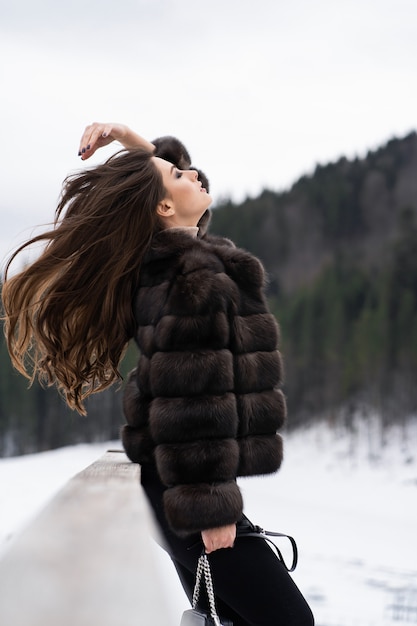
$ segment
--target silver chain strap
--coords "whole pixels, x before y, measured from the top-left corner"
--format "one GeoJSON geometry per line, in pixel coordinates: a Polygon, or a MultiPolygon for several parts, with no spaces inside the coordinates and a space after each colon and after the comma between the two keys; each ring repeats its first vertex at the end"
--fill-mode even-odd
{"type": "Polygon", "coordinates": [[[215,626],[221,626],[220,620],[217,614],[215,603],[215,599],[213,586],[210,567],[208,558],[206,554],[204,554],[199,557],[196,574],[196,581],[193,594],[192,605],[193,609],[197,608],[200,592],[202,575],[204,574],[205,583],[210,607],[210,614],[214,622],[215,626]]]}

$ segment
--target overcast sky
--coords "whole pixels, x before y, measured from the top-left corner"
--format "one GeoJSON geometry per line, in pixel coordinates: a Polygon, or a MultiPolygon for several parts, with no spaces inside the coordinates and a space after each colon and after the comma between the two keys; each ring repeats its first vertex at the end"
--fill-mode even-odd
{"type": "Polygon", "coordinates": [[[0,160],[0,261],[32,234],[33,227],[51,220],[65,174],[106,158],[115,148],[103,150],[83,165],[77,156],[79,138],[85,126],[92,121],[117,121],[127,123],[149,140],[164,134],[174,134],[186,143],[195,164],[208,174],[215,200],[228,195],[237,201],[266,187],[277,190],[288,188],[300,175],[311,172],[317,163],[364,154],[395,136],[402,136],[417,127],[417,2],[413,0],[71,0],[0,0],[0,58],[2,141],[0,160]]]}

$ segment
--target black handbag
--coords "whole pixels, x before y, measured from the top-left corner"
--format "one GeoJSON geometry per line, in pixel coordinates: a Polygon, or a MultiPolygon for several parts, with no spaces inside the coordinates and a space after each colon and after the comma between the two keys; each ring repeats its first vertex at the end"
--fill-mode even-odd
{"type": "Polygon", "coordinates": [[[233,622],[229,619],[220,618],[217,613],[213,586],[208,556],[204,553],[199,557],[196,574],[196,580],[193,594],[192,605],[192,609],[185,610],[182,616],[180,626],[233,626],[233,622]],[[203,575],[209,603],[210,611],[208,612],[198,608],[198,602],[200,595],[200,591],[202,583],[203,575]]]}

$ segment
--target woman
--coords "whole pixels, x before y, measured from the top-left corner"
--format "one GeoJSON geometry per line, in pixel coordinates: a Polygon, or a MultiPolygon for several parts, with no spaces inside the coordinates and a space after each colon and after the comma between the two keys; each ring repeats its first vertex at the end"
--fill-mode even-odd
{"type": "Polygon", "coordinates": [[[285,420],[285,402],[279,387],[281,380],[281,359],[277,350],[278,328],[265,303],[263,268],[258,260],[225,239],[207,235],[210,199],[204,174],[191,167],[189,154],[179,141],[168,137],[149,143],[125,126],[97,123],[87,127],[78,152],[84,161],[102,146],[116,139],[128,149],[108,159],[105,163],[67,178],[58,207],[54,229],[27,243],[42,240],[48,243],[40,258],[16,276],[6,279],[3,292],[8,347],[14,364],[22,373],[58,385],[69,405],[84,414],[83,398],[112,384],[119,377],[118,366],[128,341],[134,337],[140,350],[139,364],[129,377],[124,396],[124,410],[127,423],[121,435],[128,458],[141,464],[141,481],[160,528],[165,549],[169,552],[188,596],[192,595],[196,565],[203,546],[211,561],[219,613],[239,625],[311,626],[312,613],[290,576],[264,541],[235,535],[249,523],[243,514],[243,501],[235,477],[276,472],[282,460],[282,441],[276,433],[285,420]],[[33,367],[27,372],[28,357],[33,367]]]}

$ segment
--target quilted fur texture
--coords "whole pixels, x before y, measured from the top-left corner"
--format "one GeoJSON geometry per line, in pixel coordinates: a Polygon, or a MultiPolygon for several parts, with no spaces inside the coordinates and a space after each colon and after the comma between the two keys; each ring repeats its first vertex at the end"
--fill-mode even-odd
{"type": "Polygon", "coordinates": [[[235,247],[228,240],[209,236],[202,225],[197,239],[182,231],[166,229],[155,234],[152,246],[142,265],[141,279],[134,303],[137,326],[136,340],[141,353],[137,368],[131,373],[124,396],[124,410],[127,422],[122,433],[124,446],[131,460],[140,463],[155,463],[161,480],[168,488],[164,496],[165,514],[173,529],[180,535],[236,522],[242,514],[242,500],[235,477],[275,472],[282,462],[282,439],[276,432],[284,423],[286,411],[284,397],[279,388],[282,378],[281,358],[277,348],[279,333],[275,319],[268,310],[264,295],[265,276],[262,266],[252,255],[235,247]]]}

